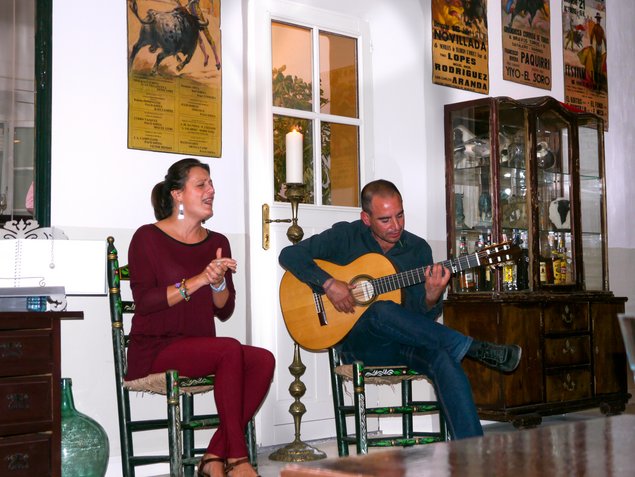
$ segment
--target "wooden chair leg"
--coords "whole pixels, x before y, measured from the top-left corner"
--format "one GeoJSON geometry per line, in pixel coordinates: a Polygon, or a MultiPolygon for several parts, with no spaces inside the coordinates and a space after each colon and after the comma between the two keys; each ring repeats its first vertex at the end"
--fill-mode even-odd
{"type": "Polygon", "coordinates": [[[340,457],[349,456],[348,444],[345,439],[347,435],[346,415],[342,410],[344,403],[344,385],[342,377],[335,373],[335,368],[340,362],[337,350],[331,348],[329,351],[329,362],[331,370],[331,381],[334,409],[338,454],[340,457]]]}
{"type": "Polygon", "coordinates": [[[168,431],[170,455],[170,477],[184,477],[182,461],[182,448],[180,418],[180,402],[179,395],[178,372],[175,370],[168,370],[166,373],[166,383],[168,422],[168,431]]]}
{"type": "MultiPolygon", "coordinates": [[[[402,416],[402,431],[404,438],[409,439],[413,438],[414,434],[413,419],[412,413],[403,413],[402,416]]],[[[405,408],[410,407],[412,403],[412,381],[401,381],[402,402],[402,406],[405,408]]]]}
{"type": "Polygon", "coordinates": [[[366,401],[364,381],[364,368],[363,363],[357,361],[353,363],[353,379],[354,395],[355,417],[355,421],[357,440],[357,454],[368,454],[368,441],[366,421],[366,401]]]}
{"type": "Polygon", "coordinates": [[[258,465],[257,458],[257,446],[255,430],[255,424],[253,419],[248,422],[246,428],[245,435],[247,446],[249,461],[253,468],[257,470],[258,465]]]}
{"type": "MultiPolygon", "coordinates": [[[[183,446],[183,450],[182,454],[184,459],[194,457],[195,451],[194,430],[190,428],[186,428],[187,426],[182,426],[183,446]]],[[[184,393],[181,397],[182,411],[182,422],[184,425],[190,423],[194,415],[194,395],[184,393]]],[[[184,463],[184,473],[185,477],[193,477],[194,473],[194,465],[188,465],[184,463]]]]}
{"type": "Polygon", "coordinates": [[[135,467],[131,464],[130,456],[134,455],[132,433],[130,430],[129,424],[131,420],[131,415],[129,397],[129,392],[121,386],[119,388],[118,396],[120,428],[120,434],[122,453],[122,465],[123,477],[135,477],[135,467]]]}

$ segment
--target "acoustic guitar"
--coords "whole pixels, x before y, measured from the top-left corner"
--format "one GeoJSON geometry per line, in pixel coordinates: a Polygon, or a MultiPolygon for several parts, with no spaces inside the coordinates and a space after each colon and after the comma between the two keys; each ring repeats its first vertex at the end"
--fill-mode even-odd
{"type": "MultiPolygon", "coordinates": [[[[301,346],[309,350],[320,350],[328,348],[336,344],[346,336],[363,313],[379,297],[400,304],[402,300],[400,289],[422,283],[427,279],[425,273],[427,266],[398,273],[391,261],[383,255],[376,253],[368,253],[343,266],[319,259],[315,260],[316,264],[334,278],[356,286],[351,292],[356,304],[353,314],[338,312],[324,294],[315,292],[287,270],[283,276],[280,286],[280,300],[283,317],[287,328],[292,338],[301,346]]],[[[502,243],[490,246],[475,253],[444,261],[440,263],[454,274],[467,269],[482,266],[497,266],[514,259],[522,252],[518,244],[512,241],[502,243]]]]}

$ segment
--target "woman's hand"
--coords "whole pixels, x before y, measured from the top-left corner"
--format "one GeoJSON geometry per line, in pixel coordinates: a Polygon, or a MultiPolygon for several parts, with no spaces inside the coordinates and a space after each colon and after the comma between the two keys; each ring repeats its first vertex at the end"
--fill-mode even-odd
{"type": "Polygon", "coordinates": [[[216,254],[216,258],[205,268],[204,272],[209,284],[216,288],[221,287],[227,270],[231,270],[232,272],[236,272],[237,264],[236,260],[230,258],[222,257],[222,249],[218,247],[216,254]]]}

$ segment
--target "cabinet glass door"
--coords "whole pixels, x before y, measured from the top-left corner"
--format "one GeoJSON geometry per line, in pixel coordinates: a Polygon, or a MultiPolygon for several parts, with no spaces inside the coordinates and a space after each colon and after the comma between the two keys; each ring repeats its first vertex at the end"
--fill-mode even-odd
{"type": "Polygon", "coordinates": [[[501,286],[504,291],[511,291],[524,290],[530,288],[529,277],[529,259],[528,216],[530,212],[529,194],[528,193],[529,179],[527,175],[530,144],[527,132],[527,117],[525,109],[514,103],[501,102],[499,106],[498,136],[500,153],[499,170],[499,205],[501,222],[501,237],[502,241],[514,239],[522,248],[522,255],[518,260],[504,264],[502,268],[502,279],[501,286]]]}
{"type": "MultiPolygon", "coordinates": [[[[493,188],[490,183],[491,173],[491,156],[490,105],[486,103],[481,105],[458,110],[451,113],[450,121],[452,129],[453,208],[454,212],[451,237],[454,242],[453,258],[464,255],[473,254],[488,245],[492,238],[492,198],[493,188]]],[[[494,275],[490,269],[474,268],[460,273],[453,281],[453,290],[459,292],[489,291],[493,289],[494,275]]]]}
{"type": "Polygon", "coordinates": [[[535,141],[535,162],[537,173],[539,262],[541,287],[575,285],[575,274],[572,250],[573,240],[571,221],[572,183],[569,142],[570,138],[569,123],[557,113],[551,110],[537,116],[536,122],[535,141]]]}
{"type": "Polygon", "coordinates": [[[600,291],[609,289],[605,282],[603,248],[602,244],[605,239],[602,235],[604,214],[603,193],[604,185],[601,154],[602,146],[600,141],[602,124],[595,118],[584,118],[579,121],[578,136],[580,171],[580,206],[582,237],[583,267],[583,277],[586,290],[600,291]]]}

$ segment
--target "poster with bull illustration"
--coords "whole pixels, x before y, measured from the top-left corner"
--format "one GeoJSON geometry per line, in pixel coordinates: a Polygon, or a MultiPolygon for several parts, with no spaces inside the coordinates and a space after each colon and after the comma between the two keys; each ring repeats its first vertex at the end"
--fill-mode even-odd
{"type": "Polygon", "coordinates": [[[564,84],[565,102],[582,110],[594,113],[604,119],[605,129],[608,130],[608,106],[607,55],[607,47],[605,31],[606,19],[606,6],[604,0],[563,0],[563,26],[564,84]]]}
{"type": "Polygon", "coordinates": [[[489,92],[487,7],[487,0],[432,0],[431,4],[432,18],[432,29],[433,83],[484,94],[489,92]]]}
{"type": "Polygon", "coordinates": [[[221,78],[222,68],[220,26],[220,0],[126,0],[127,5],[128,45],[128,148],[211,157],[221,157],[221,78]]]}
{"type": "Polygon", "coordinates": [[[503,79],[544,89],[550,90],[552,82],[550,35],[550,23],[549,0],[501,0],[503,61],[503,79]]]}

